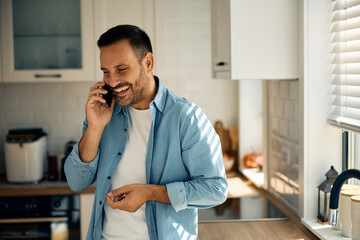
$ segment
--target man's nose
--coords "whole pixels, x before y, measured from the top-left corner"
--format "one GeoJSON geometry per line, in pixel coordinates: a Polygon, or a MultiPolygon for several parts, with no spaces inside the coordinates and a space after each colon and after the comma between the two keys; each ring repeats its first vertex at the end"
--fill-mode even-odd
{"type": "Polygon", "coordinates": [[[108,85],[113,88],[116,87],[117,83],[117,76],[114,74],[110,74],[109,78],[108,79],[108,85]]]}

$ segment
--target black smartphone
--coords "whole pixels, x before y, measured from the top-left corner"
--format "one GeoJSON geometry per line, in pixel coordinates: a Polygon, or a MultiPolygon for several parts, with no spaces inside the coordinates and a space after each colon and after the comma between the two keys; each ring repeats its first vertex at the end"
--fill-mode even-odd
{"type": "Polygon", "coordinates": [[[111,105],[113,96],[113,93],[109,86],[105,84],[102,88],[108,91],[107,92],[106,94],[102,94],[103,99],[107,100],[106,101],[107,108],[108,106],[110,109],[111,105]]]}

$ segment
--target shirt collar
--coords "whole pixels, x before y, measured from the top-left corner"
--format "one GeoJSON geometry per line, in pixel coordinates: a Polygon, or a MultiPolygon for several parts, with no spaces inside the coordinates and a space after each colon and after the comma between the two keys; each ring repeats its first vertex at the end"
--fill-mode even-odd
{"type": "MultiPolygon", "coordinates": [[[[154,103],[158,110],[163,113],[165,107],[166,93],[166,89],[158,77],[154,75],[154,77],[156,84],[158,88],[156,95],[154,99],[150,104],[150,106],[154,103]]],[[[113,112],[113,114],[118,114],[121,110],[125,115],[129,115],[127,113],[127,107],[118,105],[117,101],[115,99],[115,104],[113,112]]]]}
{"type": "Polygon", "coordinates": [[[158,88],[157,93],[154,99],[151,103],[150,105],[150,107],[152,103],[154,103],[158,110],[163,113],[165,107],[166,95],[166,89],[158,77],[154,75],[154,77],[156,84],[158,88]]]}

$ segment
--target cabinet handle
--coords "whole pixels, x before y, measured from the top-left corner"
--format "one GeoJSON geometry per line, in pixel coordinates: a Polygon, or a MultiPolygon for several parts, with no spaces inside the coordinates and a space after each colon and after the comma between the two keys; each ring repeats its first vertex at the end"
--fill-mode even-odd
{"type": "Polygon", "coordinates": [[[35,78],[61,78],[62,75],[60,74],[35,74],[35,78]]]}
{"type": "Polygon", "coordinates": [[[215,64],[217,65],[215,66],[222,66],[226,65],[226,62],[219,62],[215,64]]]}

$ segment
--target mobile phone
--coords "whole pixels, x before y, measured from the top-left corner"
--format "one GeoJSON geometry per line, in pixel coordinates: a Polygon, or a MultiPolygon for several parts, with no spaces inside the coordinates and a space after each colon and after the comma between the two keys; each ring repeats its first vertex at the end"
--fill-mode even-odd
{"type": "Polygon", "coordinates": [[[106,101],[107,108],[108,106],[110,109],[111,105],[113,96],[113,93],[109,86],[105,84],[102,88],[108,91],[107,92],[106,94],[102,94],[103,99],[107,100],[106,101]]]}

